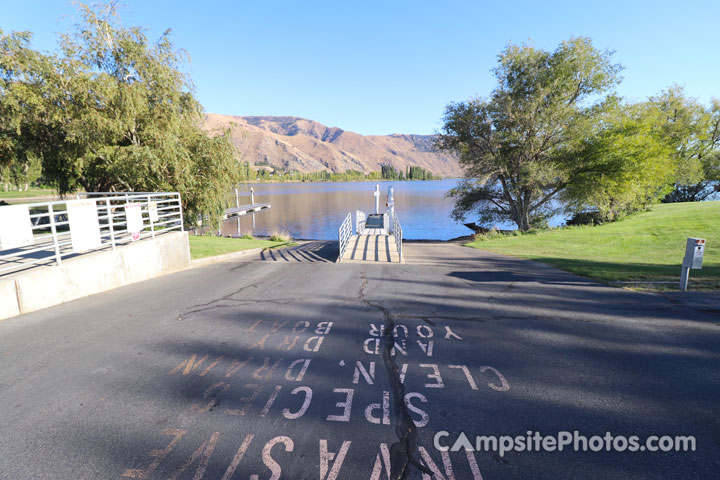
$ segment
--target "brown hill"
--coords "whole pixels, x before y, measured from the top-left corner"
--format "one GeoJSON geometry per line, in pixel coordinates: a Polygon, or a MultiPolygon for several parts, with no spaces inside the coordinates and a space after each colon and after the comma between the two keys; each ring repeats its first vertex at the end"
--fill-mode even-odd
{"type": "Polygon", "coordinates": [[[204,129],[211,130],[232,127],[232,140],[237,148],[242,160],[254,165],[270,165],[276,168],[306,172],[325,170],[339,173],[349,169],[367,173],[379,170],[381,164],[391,165],[404,172],[406,166],[420,166],[437,175],[448,177],[461,176],[461,168],[453,156],[432,151],[432,136],[422,135],[365,136],[335,127],[328,127],[317,122],[295,117],[247,116],[249,117],[207,114],[204,129]]]}

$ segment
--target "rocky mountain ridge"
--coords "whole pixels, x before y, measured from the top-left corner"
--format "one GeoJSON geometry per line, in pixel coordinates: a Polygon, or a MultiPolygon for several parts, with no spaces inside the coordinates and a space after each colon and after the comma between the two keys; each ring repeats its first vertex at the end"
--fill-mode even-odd
{"type": "Polygon", "coordinates": [[[436,175],[447,177],[460,176],[462,172],[458,160],[451,155],[433,151],[433,137],[429,135],[397,134],[381,136],[365,136],[336,127],[329,127],[314,121],[298,117],[280,116],[234,116],[214,114],[206,114],[204,129],[213,130],[231,128],[231,138],[239,153],[241,161],[246,161],[253,165],[308,172],[325,170],[337,173],[347,170],[357,170],[366,173],[380,170],[380,165],[391,165],[403,172],[407,166],[420,166],[436,175]]]}

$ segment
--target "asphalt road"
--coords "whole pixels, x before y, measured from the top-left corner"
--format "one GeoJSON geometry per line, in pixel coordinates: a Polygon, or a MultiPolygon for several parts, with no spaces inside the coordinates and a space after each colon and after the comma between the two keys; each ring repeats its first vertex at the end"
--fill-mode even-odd
{"type": "Polygon", "coordinates": [[[182,272],[0,322],[0,479],[359,479],[422,478],[422,469],[446,479],[551,478],[717,478],[720,467],[720,321],[715,314],[680,307],[659,296],[606,287],[548,267],[448,244],[405,244],[406,264],[333,264],[333,246],[317,243],[182,272]],[[463,431],[474,445],[476,436],[554,435],[576,431],[597,447],[593,436],[636,435],[643,441],[650,435],[695,436],[696,452],[595,452],[553,451],[475,452],[463,450],[442,453],[433,446],[436,433],[446,431],[441,443],[453,444],[463,431]]]}

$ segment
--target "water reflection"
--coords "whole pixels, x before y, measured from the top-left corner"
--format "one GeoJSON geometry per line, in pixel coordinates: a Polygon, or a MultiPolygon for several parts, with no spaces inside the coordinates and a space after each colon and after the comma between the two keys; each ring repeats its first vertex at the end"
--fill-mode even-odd
{"type": "MultiPolygon", "coordinates": [[[[368,213],[374,212],[374,185],[380,183],[381,199],[381,211],[385,211],[386,192],[390,185],[394,186],[396,211],[403,227],[404,237],[408,239],[423,239],[446,240],[473,233],[467,227],[451,219],[450,214],[453,207],[453,200],[445,197],[446,192],[456,185],[457,179],[419,182],[338,182],[318,183],[252,184],[255,191],[255,201],[259,203],[271,203],[272,207],[255,215],[255,229],[250,215],[241,218],[240,225],[241,234],[268,235],[276,231],[287,231],[296,239],[337,239],[337,229],[349,211],[354,213],[357,208],[368,213]]],[[[237,231],[236,219],[229,219],[223,226],[223,235],[235,235],[237,231]]],[[[240,193],[240,204],[250,204],[249,188],[240,193]]]]}

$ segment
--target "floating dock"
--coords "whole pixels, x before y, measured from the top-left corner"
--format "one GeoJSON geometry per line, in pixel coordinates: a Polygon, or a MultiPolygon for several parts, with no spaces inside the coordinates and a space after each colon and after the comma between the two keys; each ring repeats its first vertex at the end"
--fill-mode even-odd
{"type": "Polygon", "coordinates": [[[233,217],[238,217],[268,209],[272,206],[268,203],[258,203],[256,204],[251,204],[239,206],[227,209],[224,211],[223,220],[233,217]]]}
{"type": "MultiPolygon", "coordinates": [[[[236,187],[235,192],[236,207],[225,209],[222,220],[226,220],[230,218],[236,218],[237,237],[241,236],[240,227],[240,217],[250,214],[252,215],[252,222],[253,232],[255,229],[255,213],[271,208],[271,203],[255,203],[254,189],[250,188],[251,203],[246,205],[240,205],[239,195],[239,191],[236,187]]],[[[222,235],[222,226],[218,230],[218,235],[222,235]]]]}
{"type": "Polygon", "coordinates": [[[250,187],[250,193],[251,203],[247,205],[240,205],[239,200],[239,191],[236,187],[235,192],[236,207],[226,209],[224,212],[223,220],[233,217],[238,217],[268,209],[272,206],[268,203],[255,203],[254,193],[254,189],[250,187]]]}
{"type": "Polygon", "coordinates": [[[379,185],[376,185],[375,196],[375,214],[366,215],[363,211],[357,210],[355,216],[355,231],[353,235],[352,214],[348,213],[338,231],[339,245],[339,253],[337,262],[384,263],[404,263],[402,252],[402,229],[394,208],[393,188],[391,186],[388,192],[387,209],[386,213],[379,213],[379,185]]]}

